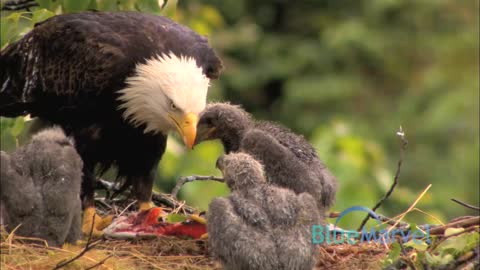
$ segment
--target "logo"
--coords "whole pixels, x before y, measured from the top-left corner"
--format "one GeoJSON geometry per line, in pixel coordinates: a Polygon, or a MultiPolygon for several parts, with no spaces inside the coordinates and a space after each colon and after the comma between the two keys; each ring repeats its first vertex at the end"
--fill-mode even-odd
{"type": "Polygon", "coordinates": [[[374,243],[384,243],[389,244],[395,242],[400,237],[404,243],[411,240],[416,244],[420,244],[424,242],[431,243],[429,226],[427,224],[424,231],[416,228],[409,228],[401,229],[395,228],[383,229],[379,229],[374,226],[369,229],[365,227],[360,231],[346,230],[339,229],[337,225],[344,216],[352,212],[364,212],[369,214],[371,218],[375,219],[378,225],[382,225],[383,223],[377,214],[367,207],[361,206],[354,206],[345,210],[338,216],[332,229],[327,225],[312,225],[312,244],[341,244],[346,243],[351,244],[355,244],[359,242],[374,243]]]}

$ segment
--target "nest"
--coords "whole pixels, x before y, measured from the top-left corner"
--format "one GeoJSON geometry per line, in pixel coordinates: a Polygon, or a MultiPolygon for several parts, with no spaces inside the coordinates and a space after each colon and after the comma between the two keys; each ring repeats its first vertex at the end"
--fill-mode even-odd
{"type": "MultiPolygon", "coordinates": [[[[93,248],[77,259],[61,269],[149,269],[172,270],[179,269],[186,270],[221,269],[221,265],[208,254],[205,240],[188,240],[171,237],[160,237],[151,239],[127,241],[121,240],[102,240],[93,248]]],[[[60,263],[70,259],[81,252],[85,246],[85,242],[75,246],[71,245],[66,245],[62,248],[49,247],[45,240],[18,236],[13,233],[7,233],[2,226],[0,233],[1,237],[1,258],[0,269],[53,269],[60,263]]],[[[356,269],[379,269],[382,261],[388,252],[383,246],[362,244],[357,246],[345,245],[338,245],[319,248],[319,262],[316,269],[352,269],[352,265],[356,269]]]]}
{"type": "MultiPolygon", "coordinates": [[[[4,228],[0,226],[0,250],[1,258],[0,269],[152,269],[191,270],[212,269],[221,269],[221,265],[209,255],[206,240],[191,240],[164,236],[146,239],[122,240],[101,239],[97,240],[89,239],[82,241],[76,245],[65,245],[61,248],[51,247],[44,240],[19,236],[15,234],[15,230],[9,233],[4,228]]],[[[360,242],[354,245],[348,244],[342,244],[319,246],[318,261],[315,270],[328,269],[338,270],[349,269],[380,269],[385,266],[384,262],[392,250],[392,245],[378,243],[360,242]]],[[[449,223],[439,226],[432,226],[431,234],[436,237],[437,243],[456,236],[467,233],[479,233],[479,216],[468,216],[453,220],[449,223]],[[445,236],[445,231],[450,228],[462,228],[462,231],[453,235],[445,236]]],[[[122,199],[114,201],[103,198],[97,198],[97,211],[103,214],[127,215],[135,205],[134,201],[130,199],[122,199]]],[[[167,195],[154,194],[153,201],[170,212],[189,214],[197,210],[184,204],[167,195]]],[[[453,263],[451,269],[473,263],[480,257],[478,248],[459,255],[453,263]]],[[[404,269],[406,265],[420,263],[412,260],[412,254],[419,253],[414,249],[406,250],[392,262],[396,269],[404,269]]],[[[434,255],[434,247],[429,247],[434,255]]],[[[473,269],[479,264],[474,264],[473,269]]]]}
{"type": "MultiPolygon", "coordinates": [[[[220,265],[213,260],[207,253],[205,240],[188,240],[171,237],[160,237],[155,239],[126,241],[114,240],[102,240],[82,256],[61,269],[166,269],[193,269],[220,269],[220,265]]],[[[0,269],[53,269],[60,263],[67,261],[81,252],[85,248],[86,242],[75,245],[65,245],[61,248],[49,247],[45,240],[18,236],[13,233],[8,234],[2,226],[0,233],[1,237],[1,245],[0,249],[1,257],[0,269]]]]}

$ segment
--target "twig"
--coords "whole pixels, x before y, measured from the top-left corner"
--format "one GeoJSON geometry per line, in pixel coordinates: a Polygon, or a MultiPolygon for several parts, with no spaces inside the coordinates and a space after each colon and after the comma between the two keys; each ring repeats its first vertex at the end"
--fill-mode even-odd
{"type": "MultiPolygon", "coordinates": [[[[176,200],[172,195],[168,194],[164,194],[160,193],[152,192],[152,201],[157,205],[165,205],[173,209],[177,208],[182,205],[181,204],[181,203],[176,200]]],[[[112,182],[110,182],[101,178],[98,178],[97,183],[104,189],[108,191],[112,191],[115,192],[119,187],[120,186],[112,182]]],[[[192,207],[185,205],[181,207],[186,212],[190,214],[196,212],[196,209],[192,207]]]]}
{"type": "Polygon", "coordinates": [[[120,214],[117,215],[120,216],[126,211],[134,204],[138,201],[136,200],[133,201],[124,208],[120,213],[120,214]]]}
{"type": "Polygon", "coordinates": [[[92,243],[91,241],[94,227],[95,221],[95,216],[94,214],[92,221],[91,229],[90,230],[86,245],[82,251],[78,254],[72,258],[66,261],[59,262],[56,266],[56,267],[51,270],[56,270],[61,268],[69,264],[83,256],[83,255],[99,243],[101,240],[96,241],[92,243]]]}
{"type": "Polygon", "coordinates": [[[164,0],[160,8],[162,11],[168,3],[168,0],[164,0]]]}
{"type": "Polygon", "coordinates": [[[173,209],[180,208],[186,212],[190,214],[195,213],[196,209],[192,207],[188,206],[183,203],[176,200],[173,196],[168,194],[157,193],[153,192],[155,193],[152,193],[152,201],[157,205],[165,205],[173,209]]]}
{"type": "Polygon", "coordinates": [[[436,227],[430,228],[430,234],[434,235],[439,234],[443,234],[446,229],[451,228],[468,228],[475,225],[480,226],[480,216],[473,216],[475,217],[471,217],[464,219],[463,219],[444,225],[436,227]]]}
{"type": "MultiPolygon", "coordinates": [[[[398,183],[398,181],[400,174],[404,156],[404,152],[407,148],[408,142],[405,137],[405,133],[403,130],[401,126],[400,127],[396,134],[400,137],[401,142],[400,153],[400,157],[397,164],[397,169],[395,174],[393,183],[388,191],[384,196],[371,210],[374,212],[381,206],[383,202],[387,200],[393,192],[395,188],[398,183]]],[[[359,231],[361,231],[371,216],[369,213],[362,222],[358,230],[359,231]]]]}
{"type": "Polygon", "coordinates": [[[85,268],[85,270],[90,270],[95,268],[103,264],[107,260],[113,256],[113,254],[112,254],[108,256],[103,259],[97,263],[91,266],[92,267],[85,268]]]}
{"type": "Polygon", "coordinates": [[[463,202],[454,198],[451,198],[452,201],[457,203],[467,208],[475,210],[480,211],[480,207],[474,206],[463,202]]]}
{"type": "Polygon", "coordinates": [[[417,269],[411,258],[408,255],[408,253],[405,248],[401,239],[401,237],[397,242],[399,245],[401,249],[402,255],[404,261],[411,269],[415,270],[417,269]]]}
{"type": "MultiPolygon", "coordinates": [[[[380,221],[389,225],[391,225],[395,224],[396,220],[393,218],[388,217],[377,213],[376,214],[379,220],[380,221]]],[[[336,218],[339,216],[340,212],[330,212],[328,216],[328,218],[336,218]]],[[[397,225],[397,227],[401,227],[401,228],[410,226],[409,225],[409,224],[405,222],[399,222],[397,225]]]]}
{"type": "Polygon", "coordinates": [[[471,227],[465,229],[465,230],[455,233],[449,235],[441,238],[437,241],[436,241],[431,245],[429,246],[428,251],[433,251],[443,242],[450,238],[456,237],[463,234],[470,233],[470,232],[475,231],[478,233],[480,232],[479,228],[475,226],[471,226],[471,227]]]}
{"type": "Polygon", "coordinates": [[[98,182],[101,186],[103,188],[108,191],[113,191],[118,190],[119,186],[116,182],[112,182],[105,180],[101,178],[97,178],[97,184],[98,182]]]}
{"type": "Polygon", "coordinates": [[[11,11],[16,11],[24,9],[26,9],[28,12],[30,7],[39,6],[37,5],[39,4],[34,1],[30,0],[27,0],[23,1],[8,1],[2,6],[2,10],[11,11]]]}
{"type": "Polygon", "coordinates": [[[198,180],[210,180],[222,182],[224,181],[223,178],[221,178],[213,176],[201,176],[194,175],[190,176],[184,177],[179,177],[179,178],[176,185],[172,191],[171,195],[175,198],[177,198],[178,193],[181,187],[186,183],[198,180]]]}

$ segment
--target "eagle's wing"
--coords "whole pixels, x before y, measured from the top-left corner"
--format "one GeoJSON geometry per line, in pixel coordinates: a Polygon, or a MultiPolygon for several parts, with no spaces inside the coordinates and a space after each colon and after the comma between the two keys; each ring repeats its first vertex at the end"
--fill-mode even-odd
{"type": "Polygon", "coordinates": [[[48,99],[50,108],[75,106],[78,110],[79,103],[85,112],[96,107],[96,103],[103,99],[103,94],[118,90],[124,87],[126,77],[133,75],[135,64],[142,63],[153,56],[168,52],[194,57],[209,78],[217,78],[222,65],[220,60],[209,46],[206,38],[200,36],[188,28],[162,17],[132,12],[117,13],[85,12],[87,13],[69,14],[56,16],[36,25],[34,29],[20,40],[3,50],[0,55],[0,63],[2,67],[0,74],[0,115],[9,116],[30,113],[42,99],[48,99]]]}

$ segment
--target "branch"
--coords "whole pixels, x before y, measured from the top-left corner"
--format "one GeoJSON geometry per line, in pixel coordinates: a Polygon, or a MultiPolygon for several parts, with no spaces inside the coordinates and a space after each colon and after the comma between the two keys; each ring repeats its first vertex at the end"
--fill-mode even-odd
{"type": "MultiPolygon", "coordinates": [[[[397,223],[397,221],[396,220],[386,216],[376,213],[377,216],[380,221],[392,226],[396,223],[398,224],[394,225],[399,228],[408,228],[409,226],[410,225],[406,222],[401,221],[397,223]]],[[[328,218],[336,218],[339,216],[340,212],[331,212],[330,214],[329,212],[328,218]]]]}
{"type": "Polygon", "coordinates": [[[225,181],[223,180],[225,179],[213,176],[202,176],[192,175],[194,176],[180,177],[179,178],[176,185],[172,191],[171,194],[173,198],[177,198],[178,193],[181,188],[184,184],[198,180],[211,180],[221,182],[225,181]]]}
{"type": "Polygon", "coordinates": [[[92,267],[85,268],[85,270],[90,270],[95,268],[103,264],[104,263],[106,263],[104,262],[113,256],[112,254],[108,256],[103,259],[97,263],[91,266],[92,267]]]}
{"type": "MultiPolygon", "coordinates": [[[[152,192],[152,201],[157,205],[164,205],[173,209],[177,208],[181,206],[183,210],[188,213],[192,213],[196,212],[195,208],[185,205],[177,201],[174,196],[167,194],[152,192]]],[[[105,190],[114,192],[118,190],[119,186],[118,184],[104,180],[105,179],[98,178],[97,182],[105,190]]]]}
{"type": "Polygon", "coordinates": [[[168,0],[164,0],[160,8],[162,11],[168,3],[168,0]]]}
{"type": "Polygon", "coordinates": [[[90,230],[86,245],[82,251],[78,254],[72,258],[66,261],[59,262],[56,266],[56,267],[51,270],[55,270],[60,269],[78,259],[84,255],[84,254],[90,250],[100,242],[102,240],[98,240],[92,243],[91,241],[92,239],[92,235],[94,227],[95,221],[95,216],[94,214],[92,221],[91,229],[90,230]]]}
{"type": "Polygon", "coordinates": [[[152,193],[152,200],[156,205],[160,205],[162,204],[167,206],[173,209],[180,207],[187,213],[192,214],[196,212],[198,212],[194,207],[188,206],[183,203],[177,201],[172,195],[159,193],[152,193]]]}
{"type": "MultiPolygon", "coordinates": [[[[398,183],[398,181],[400,174],[404,156],[404,150],[406,150],[408,143],[408,142],[405,137],[405,134],[401,126],[400,127],[396,134],[400,137],[401,142],[400,153],[400,157],[397,164],[397,169],[395,174],[394,181],[391,186],[387,193],[384,196],[371,210],[374,212],[381,206],[383,202],[387,200],[393,192],[394,189],[398,183]]],[[[369,213],[362,222],[358,230],[359,231],[361,231],[371,216],[369,213]]]]}
{"type": "Polygon", "coordinates": [[[2,6],[1,10],[10,11],[16,11],[25,9],[29,11],[30,6],[31,7],[38,6],[38,3],[34,2],[36,1],[28,0],[16,0],[18,1],[12,0],[14,1],[8,1],[2,6]]]}
{"type": "Polygon", "coordinates": [[[475,216],[473,217],[466,217],[462,219],[457,220],[448,224],[439,226],[431,227],[430,230],[430,234],[433,235],[443,234],[447,228],[468,228],[472,226],[476,226],[480,225],[480,216],[475,216]]]}
{"type": "Polygon", "coordinates": [[[456,199],[452,198],[451,199],[452,201],[457,203],[467,208],[475,210],[480,211],[480,207],[475,206],[468,204],[456,199]]]}

